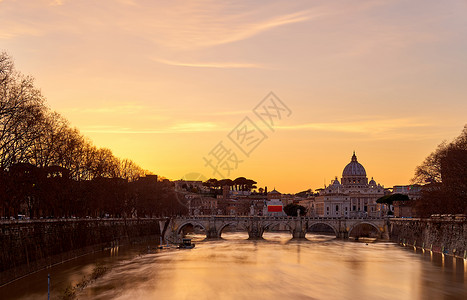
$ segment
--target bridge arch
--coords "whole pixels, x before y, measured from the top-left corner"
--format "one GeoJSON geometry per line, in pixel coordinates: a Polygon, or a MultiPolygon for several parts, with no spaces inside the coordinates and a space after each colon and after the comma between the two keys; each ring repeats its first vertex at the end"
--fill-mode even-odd
{"type": "Polygon", "coordinates": [[[379,227],[375,224],[371,222],[367,221],[363,221],[356,223],[351,226],[348,231],[348,235],[351,236],[353,231],[363,225],[368,225],[376,231],[378,239],[379,238],[381,238],[381,231],[379,227]]]}
{"type": "Polygon", "coordinates": [[[321,221],[315,221],[317,222],[312,222],[308,224],[307,229],[307,233],[313,233],[312,228],[313,227],[316,225],[324,225],[332,229],[334,233],[334,234],[337,238],[339,235],[339,231],[334,225],[329,222],[321,221]]]}
{"type": "Polygon", "coordinates": [[[182,232],[183,228],[187,226],[188,225],[192,225],[193,227],[198,226],[202,228],[207,232],[207,229],[202,223],[193,221],[188,221],[181,223],[177,228],[177,232],[176,230],[177,235],[180,235],[182,232]]]}
{"type": "Polygon", "coordinates": [[[275,234],[271,231],[274,230],[276,226],[277,227],[281,226],[281,225],[285,227],[285,230],[280,230],[278,231],[283,233],[287,232],[290,236],[290,238],[294,238],[294,227],[288,222],[283,220],[281,221],[272,221],[261,224],[261,232],[262,230],[261,236],[266,239],[273,239],[273,240],[277,238],[275,234]],[[265,232],[266,233],[266,237],[264,237],[265,232]]]}
{"type": "Polygon", "coordinates": [[[245,224],[242,224],[242,222],[225,222],[220,225],[218,231],[217,230],[218,237],[221,237],[222,232],[226,227],[230,226],[237,227],[235,228],[239,231],[244,231],[247,233],[248,233],[248,229],[245,224]]]}
{"type": "Polygon", "coordinates": [[[290,233],[293,234],[293,229],[288,222],[274,221],[266,223],[265,222],[262,226],[263,232],[266,230],[271,229],[276,226],[285,225],[285,226],[290,233]]]}

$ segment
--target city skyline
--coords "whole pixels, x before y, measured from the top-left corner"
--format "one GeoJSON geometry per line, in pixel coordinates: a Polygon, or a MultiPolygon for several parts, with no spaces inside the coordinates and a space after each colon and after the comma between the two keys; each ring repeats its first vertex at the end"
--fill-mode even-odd
{"type": "Polygon", "coordinates": [[[60,113],[98,146],[109,148],[119,157],[132,159],[142,167],[175,181],[190,173],[200,173],[206,178],[217,177],[203,159],[220,142],[235,150],[242,161],[227,177],[232,179],[242,176],[256,180],[260,185],[286,193],[319,188],[341,174],[354,150],[369,174],[386,187],[409,183],[416,167],[444,140],[451,140],[460,134],[466,122],[465,118],[467,89],[461,80],[467,77],[467,44],[463,38],[467,34],[466,1],[450,1],[448,5],[434,1],[364,1],[357,3],[316,1],[311,4],[307,1],[277,1],[254,4],[247,2],[192,1],[189,5],[177,0],[171,3],[123,0],[117,1],[18,1],[2,0],[0,4],[0,49],[12,56],[19,71],[34,77],[50,107],[60,113]],[[234,145],[228,135],[248,117],[267,138],[246,154],[234,145]],[[254,108],[272,91],[290,110],[290,115],[278,120],[272,131],[254,112],[254,108]]]}

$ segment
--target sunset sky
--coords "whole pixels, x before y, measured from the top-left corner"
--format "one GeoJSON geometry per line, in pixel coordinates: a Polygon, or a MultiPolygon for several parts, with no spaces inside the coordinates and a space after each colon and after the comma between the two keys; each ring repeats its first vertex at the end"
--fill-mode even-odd
{"type": "Polygon", "coordinates": [[[99,146],[110,148],[117,157],[132,159],[145,169],[174,180],[190,173],[200,173],[206,178],[217,177],[205,162],[220,143],[241,161],[226,177],[244,176],[258,181],[258,185],[283,192],[297,192],[310,188],[320,188],[336,176],[340,177],[354,150],[370,177],[387,187],[409,183],[415,168],[444,139],[450,140],[459,135],[467,121],[467,0],[349,1],[242,1],[66,0],[0,0],[0,51],[5,51],[14,58],[17,70],[34,77],[52,109],[59,112],[99,146]],[[272,91],[290,111],[276,120],[273,127],[268,127],[252,110],[272,91]],[[235,128],[241,128],[246,116],[262,139],[246,156],[229,137],[236,136],[235,128]]]}

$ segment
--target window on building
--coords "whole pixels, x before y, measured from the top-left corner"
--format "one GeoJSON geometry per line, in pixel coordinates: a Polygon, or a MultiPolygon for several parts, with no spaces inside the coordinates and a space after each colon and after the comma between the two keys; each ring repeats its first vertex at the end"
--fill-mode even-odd
{"type": "Polygon", "coordinates": [[[336,211],[339,211],[339,207],[340,206],[336,205],[336,211]]]}
{"type": "Polygon", "coordinates": [[[326,210],[329,211],[329,207],[326,207],[326,210]]]}
{"type": "Polygon", "coordinates": [[[352,208],[353,211],[356,211],[356,207],[355,204],[352,208]]]}
{"type": "Polygon", "coordinates": [[[345,211],[349,210],[348,209],[348,207],[345,207],[345,211]]]}
{"type": "Polygon", "coordinates": [[[368,207],[365,205],[364,207],[364,211],[367,212],[368,211],[368,207]]]}

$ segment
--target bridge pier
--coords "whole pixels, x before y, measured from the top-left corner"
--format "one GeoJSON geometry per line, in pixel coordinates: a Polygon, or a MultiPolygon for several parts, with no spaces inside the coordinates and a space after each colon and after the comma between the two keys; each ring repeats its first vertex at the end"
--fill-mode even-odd
{"type": "Polygon", "coordinates": [[[206,238],[209,239],[217,239],[221,236],[219,236],[216,228],[215,227],[211,227],[207,230],[206,231],[206,238]]]}
{"type": "Polygon", "coordinates": [[[249,231],[248,234],[249,235],[249,239],[262,239],[262,233],[255,231],[249,231]]]}
{"type": "Polygon", "coordinates": [[[209,239],[216,239],[220,238],[219,233],[217,228],[215,219],[213,218],[211,218],[208,223],[207,228],[205,228],[206,234],[206,238],[209,239]]]}
{"type": "Polygon", "coordinates": [[[390,238],[389,233],[389,229],[387,224],[385,224],[383,228],[383,231],[381,235],[382,237],[382,239],[389,240],[390,238]]]}
{"type": "Polygon", "coordinates": [[[306,235],[306,232],[303,230],[293,230],[292,235],[293,233],[293,238],[296,239],[304,239],[306,235]]]}
{"type": "Polygon", "coordinates": [[[337,224],[338,225],[337,229],[337,232],[336,237],[342,239],[348,239],[349,237],[349,228],[347,227],[347,223],[345,219],[344,220],[340,220],[340,218],[337,224]]]}
{"type": "Polygon", "coordinates": [[[260,224],[259,218],[255,217],[253,217],[251,221],[251,222],[247,228],[248,230],[249,239],[262,239],[262,235],[264,231],[264,229],[260,224]]]}
{"type": "Polygon", "coordinates": [[[349,232],[345,230],[338,232],[337,238],[346,239],[350,238],[349,237],[349,232]]]}
{"type": "Polygon", "coordinates": [[[304,239],[306,235],[307,230],[308,222],[304,221],[301,217],[297,217],[299,218],[294,221],[294,225],[292,229],[292,234],[294,239],[304,239]]]}

